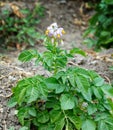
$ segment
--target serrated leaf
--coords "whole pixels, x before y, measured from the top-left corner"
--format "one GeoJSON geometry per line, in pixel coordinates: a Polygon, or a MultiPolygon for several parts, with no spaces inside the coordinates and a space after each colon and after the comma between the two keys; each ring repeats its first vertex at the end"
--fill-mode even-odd
{"type": "Polygon", "coordinates": [[[49,109],[54,108],[54,110],[59,110],[60,108],[60,104],[58,100],[56,98],[52,97],[51,98],[50,100],[49,98],[47,102],[46,100],[46,108],[51,108],[49,109]]]}
{"type": "Polygon", "coordinates": [[[61,93],[63,92],[66,87],[65,85],[61,84],[60,83],[59,87],[56,88],[55,91],[56,94],[61,93]]]}
{"type": "Polygon", "coordinates": [[[68,115],[68,117],[70,121],[71,122],[72,122],[77,130],[80,130],[81,126],[81,122],[80,118],[74,115],[68,115]]]}
{"type": "Polygon", "coordinates": [[[30,108],[28,111],[28,112],[31,116],[36,117],[37,113],[35,109],[36,108],[30,108]]]}
{"type": "Polygon", "coordinates": [[[92,92],[90,87],[87,92],[85,91],[82,92],[83,97],[88,101],[91,101],[92,97],[92,92]]]}
{"type": "Polygon", "coordinates": [[[98,86],[102,86],[104,83],[104,79],[100,77],[98,77],[94,79],[94,83],[98,88],[98,86]]]}
{"type": "Polygon", "coordinates": [[[90,87],[90,85],[87,78],[82,75],[76,75],[75,79],[77,86],[81,92],[84,91],[88,92],[88,90],[90,87]]]}
{"type": "Polygon", "coordinates": [[[27,93],[27,103],[30,103],[36,100],[37,100],[37,99],[39,96],[39,91],[37,87],[36,86],[32,86],[32,85],[28,87],[27,90],[26,95],[27,93]]]}
{"type": "Polygon", "coordinates": [[[47,51],[43,53],[43,62],[44,62],[50,67],[52,65],[53,61],[54,57],[53,59],[53,54],[50,52],[47,51]]]}
{"type": "Polygon", "coordinates": [[[31,60],[31,59],[36,57],[37,55],[37,51],[35,50],[26,50],[24,51],[19,55],[18,59],[23,62],[26,62],[31,60]]]}
{"type": "Polygon", "coordinates": [[[95,120],[96,121],[104,120],[108,118],[109,116],[109,114],[107,113],[102,112],[104,113],[100,113],[96,115],[95,120]]]}
{"type": "Polygon", "coordinates": [[[85,120],[82,124],[82,130],[96,130],[96,125],[94,121],[92,120],[86,119],[88,120],[85,120]]]}
{"type": "Polygon", "coordinates": [[[68,79],[70,83],[74,88],[75,86],[75,76],[71,74],[71,76],[70,74],[68,79]]]}
{"type": "Polygon", "coordinates": [[[53,90],[57,88],[58,86],[59,88],[59,83],[58,82],[55,78],[51,77],[46,79],[45,78],[45,83],[48,88],[49,89],[53,90]]]}
{"type": "Polygon", "coordinates": [[[8,106],[9,108],[14,107],[17,103],[16,99],[14,98],[16,97],[11,97],[11,98],[8,102],[8,106]]]}
{"type": "Polygon", "coordinates": [[[86,56],[85,52],[82,50],[78,48],[74,48],[70,50],[70,54],[74,55],[75,54],[79,54],[85,56],[86,56]]]}
{"type": "Polygon", "coordinates": [[[28,115],[28,109],[30,108],[25,107],[23,108],[21,108],[19,109],[17,114],[19,121],[23,126],[25,122],[24,118],[25,119],[28,115]]]}
{"type": "Polygon", "coordinates": [[[19,95],[18,96],[18,101],[17,99],[18,104],[21,104],[22,103],[25,96],[25,95],[27,88],[26,87],[21,90],[19,95]]]}
{"type": "Polygon", "coordinates": [[[89,82],[87,78],[82,75],[76,75],[75,80],[77,85],[78,91],[82,93],[82,94],[86,100],[91,101],[92,92],[91,91],[89,82]]]}
{"type": "Polygon", "coordinates": [[[113,97],[113,90],[112,86],[111,86],[107,84],[105,86],[104,84],[101,88],[102,90],[107,96],[112,97],[113,97]]]}
{"type": "Polygon", "coordinates": [[[105,120],[101,120],[98,125],[98,130],[110,130],[108,125],[103,121],[105,120]]]}
{"type": "Polygon", "coordinates": [[[38,83],[38,88],[40,96],[40,98],[46,99],[48,94],[48,89],[46,85],[44,83],[40,83],[39,85],[38,83]]]}
{"type": "Polygon", "coordinates": [[[38,122],[43,123],[45,123],[49,121],[49,113],[47,111],[43,111],[39,113],[38,114],[37,118],[38,122]]]}
{"type": "Polygon", "coordinates": [[[54,123],[60,119],[62,112],[59,110],[52,110],[50,113],[51,124],[52,123],[54,123]]]}
{"type": "Polygon", "coordinates": [[[66,125],[66,130],[73,130],[73,128],[72,124],[68,122],[66,125]]]}
{"type": "Polygon", "coordinates": [[[96,97],[96,98],[101,99],[102,97],[102,93],[101,89],[94,86],[91,88],[93,88],[93,92],[96,97]]]}
{"type": "Polygon", "coordinates": [[[63,128],[65,124],[64,118],[60,119],[55,125],[55,126],[54,130],[63,130],[63,128]]]}
{"type": "Polygon", "coordinates": [[[87,111],[88,109],[88,114],[91,115],[97,111],[97,109],[93,104],[89,104],[91,105],[88,105],[87,111]]]}
{"type": "Polygon", "coordinates": [[[75,105],[75,101],[73,95],[69,94],[62,94],[60,98],[61,108],[63,110],[73,109],[75,105]]]}

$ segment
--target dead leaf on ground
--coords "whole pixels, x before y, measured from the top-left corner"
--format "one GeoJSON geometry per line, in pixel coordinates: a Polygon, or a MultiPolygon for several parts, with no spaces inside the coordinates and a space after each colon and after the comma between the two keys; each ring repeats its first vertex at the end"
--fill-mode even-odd
{"type": "Polygon", "coordinates": [[[22,18],[25,16],[20,12],[20,9],[17,5],[11,4],[11,8],[12,8],[14,14],[19,17],[22,18]]]}
{"type": "Polygon", "coordinates": [[[79,25],[86,25],[86,22],[80,19],[75,18],[74,20],[74,24],[79,25]]]}

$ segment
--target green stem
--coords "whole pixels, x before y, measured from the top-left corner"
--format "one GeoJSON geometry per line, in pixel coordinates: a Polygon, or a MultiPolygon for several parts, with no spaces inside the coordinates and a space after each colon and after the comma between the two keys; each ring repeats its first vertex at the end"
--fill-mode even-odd
{"type": "Polygon", "coordinates": [[[66,115],[64,110],[63,109],[63,113],[65,117],[66,123],[68,126],[68,119],[66,115]]]}
{"type": "MultiPolygon", "coordinates": [[[[54,42],[53,51],[56,56],[57,54],[57,46],[58,42],[54,39],[55,41],[54,42]]],[[[56,65],[56,61],[55,59],[54,68],[54,73],[55,75],[58,71],[57,64],[56,65]]]]}

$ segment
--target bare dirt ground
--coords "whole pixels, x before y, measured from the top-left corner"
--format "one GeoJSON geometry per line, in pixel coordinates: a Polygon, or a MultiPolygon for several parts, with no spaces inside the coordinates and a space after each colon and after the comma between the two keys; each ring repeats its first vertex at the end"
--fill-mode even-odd
{"type": "MultiPolygon", "coordinates": [[[[87,48],[83,43],[82,34],[87,25],[87,17],[93,13],[93,11],[89,11],[85,12],[88,16],[84,15],[84,10],[82,10],[83,4],[80,0],[73,1],[69,1],[68,0],[66,4],[60,4],[58,0],[44,0],[42,1],[40,0],[43,6],[45,7],[46,13],[45,17],[42,20],[39,27],[38,27],[43,33],[47,26],[54,22],[57,22],[60,26],[64,27],[65,31],[67,32],[63,39],[64,39],[64,45],[60,45],[66,49],[70,49],[74,47],[79,47],[85,51],[86,51],[87,55],[88,56],[84,57],[77,55],[71,60],[70,64],[74,66],[79,66],[88,69],[94,70],[100,74],[106,81],[111,83],[113,80],[113,72],[109,70],[109,68],[113,63],[113,58],[112,53],[113,55],[113,49],[103,50],[101,52],[97,53],[87,48]]],[[[0,130],[8,130],[11,126],[15,126],[15,130],[19,130],[20,125],[15,115],[15,110],[17,109],[9,109],[7,106],[7,102],[9,99],[12,93],[11,92],[11,88],[16,85],[17,82],[24,77],[28,77],[33,75],[35,74],[48,75],[49,73],[43,70],[43,68],[39,66],[35,66],[33,62],[26,63],[22,63],[18,61],[18,56],[20,52],[19,50],[6,50],[0,49],[0,101],[0,130]]],[[[43,51],[44,47],[40,44],[34,46],[40,51],[43,51]]]]}

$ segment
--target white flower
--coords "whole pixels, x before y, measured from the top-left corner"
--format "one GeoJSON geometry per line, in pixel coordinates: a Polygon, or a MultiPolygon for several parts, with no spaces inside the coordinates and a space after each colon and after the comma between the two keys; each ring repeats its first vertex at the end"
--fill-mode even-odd
{"type": "Polygon", "coordinates": [[[58,23],[55,23],[51,24],[48,28],[47,26],[46,34],[47,36],[55,38],[61,38],[64,33],[65,35],[65,32],[63,28],[59,28],[57,24],[58,23]]]}
{"type": "Polygon", "coordinates": [[[53,29],[57,29],[58,27],[57,23],[54,23],[50,25],[53,29]]]}

